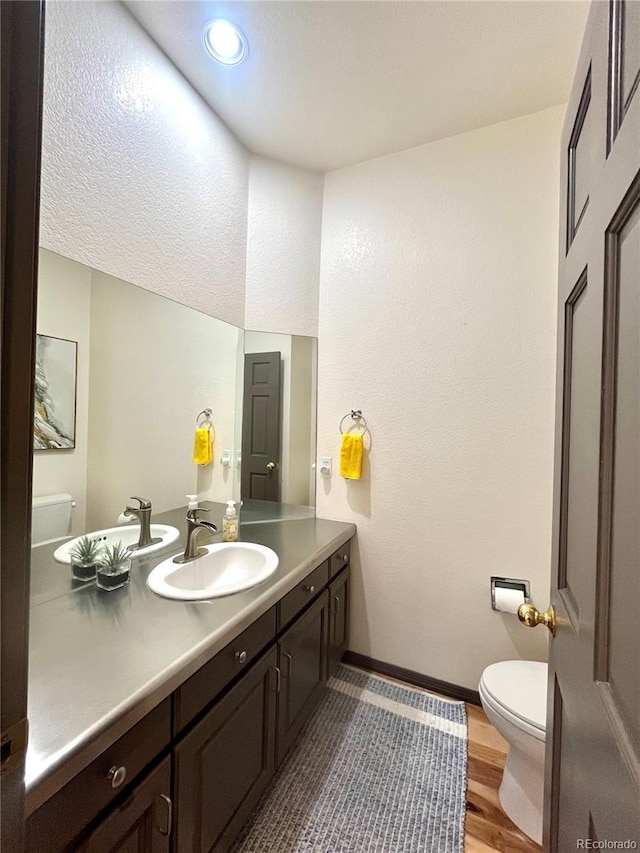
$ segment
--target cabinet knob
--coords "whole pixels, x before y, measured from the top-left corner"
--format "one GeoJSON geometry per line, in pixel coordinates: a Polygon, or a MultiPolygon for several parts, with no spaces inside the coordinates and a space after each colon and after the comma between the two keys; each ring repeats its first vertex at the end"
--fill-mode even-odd
{"type": "Polygon", "coordinates": [[[342,555],[342,558],[343,562],[348,562],[348,560],[349,558],[347,553],[346,553],[342,555]]]}
{"type": "Polygon", "coordinates": [[[238,651],[234,654],[236,659],[240,664],[244,664],[247,660],[247,652],[243,650],[244,651],[238,651]]]}
{"type": "Polygon", "coordinates": [[[306,588],[309,594],[313,595],[315,592],[315,586],[313,585],[311,585],[306,588]]]}
{"type": "Polygon", "coordinates": [[[124,782],[126,778],[127,772],[124,766],[117,767],[113,766],[109,771],[108,778],[113,789],[119,788],[124,782]]]}

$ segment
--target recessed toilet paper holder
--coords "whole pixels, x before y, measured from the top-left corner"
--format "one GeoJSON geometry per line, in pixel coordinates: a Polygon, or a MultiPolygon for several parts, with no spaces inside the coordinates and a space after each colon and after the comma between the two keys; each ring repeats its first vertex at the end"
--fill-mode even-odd
{"type": "Polygon", "coordinates": [[[530,592],[530,582],[524,579],[520,579],[491,576],[491,606],[493,610],[499,610],[496,606],[496,589],[508,589],[522,592],[524,595],[524,603],[531,603],[530,592]]]}

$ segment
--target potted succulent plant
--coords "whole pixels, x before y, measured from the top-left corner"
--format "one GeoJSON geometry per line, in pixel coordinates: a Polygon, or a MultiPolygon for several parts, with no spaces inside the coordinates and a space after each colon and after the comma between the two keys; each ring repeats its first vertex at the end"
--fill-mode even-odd
{"type": "Polygon", "coordinates": [[[113,545],[106,546],[100,557],[100,562],[97,568],[96,585],[100,588],[106,590],[113,590],[121,587],[128,583],[130,578],[131,560],[132,552],[122,545],[121,540],[113,545]]]}
{"type": "Polygon", "coordinates": [[[87,582],[96,578],[97,567],[102,553],[102,546],[98,538],[84,535],[70,552],[72,572],[72,577],[76,580],[83,582],[87,582]]]}

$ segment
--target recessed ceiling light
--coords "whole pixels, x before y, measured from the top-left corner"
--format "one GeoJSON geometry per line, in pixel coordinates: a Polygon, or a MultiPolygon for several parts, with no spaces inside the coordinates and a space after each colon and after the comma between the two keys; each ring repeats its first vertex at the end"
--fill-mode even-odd
{"type": "Polygon", "coordinates": [[[226,65],[236,65],[243,60],[247,52],[247,43],[245,37],[237,27],[224,19],[218,19],[208,24],[204,32],[204,42],[207,50],[212,57],[219,62],[226,65]]]}

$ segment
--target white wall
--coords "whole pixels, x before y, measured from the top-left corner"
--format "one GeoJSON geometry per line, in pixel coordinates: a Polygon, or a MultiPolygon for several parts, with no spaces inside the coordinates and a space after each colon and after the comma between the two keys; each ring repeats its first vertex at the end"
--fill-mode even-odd
{"type": "Polygon", "coordinates": [[[242,327],[244,319],[248,176],[248,154],[120,2],[54,2],[47,6],[41,216],[41,244],[46,248],[127,281],[155,291],[242,327]]]}
{"type": "Polygon", "coordinates": [[[545,657],[546,632],[524,630],[515,617],[496,614],[489,606],[489,575],[531,578],[533,601],[546,606],[549,586],[554,400],[555,319],[560,132],[564,109],[559,107],[330,173],[325,178],[320,294],[318,455],[332,455],[337,466],[332,480],[318,479],[318,515],[356,522],[358,526],[350,647],[357,652],[472,688],[488,662],[514,657],[545,657]],[[346,483],[337,472],[340,417],[352,407],[362,408],[372,433],[363,480],[346,483]]]}
{"type": "Polygon", "coordinates": [[[249,154],[120,2],[58,2],[47,9],[41,215],[41,242],[44,247],[119,278],[157,292],[239,326],[317,337],[319,265],[323,175],[249,154]]]}
{"type": "Polygon", "coordinates": [[[92,274],[91,386],[89,408],[90,445],[88,459],[87,522],[90,529],[115,523],[130,495],[141,495],[153,501],[154,514],[185,505],[185,494],[198,493],[201,500],[229,500],[233,495],[233,467],[222,468],[220,458],[223,448],[234,449],[236,404],[238,328],[100,273],[92,274]],[[213,465],[196,467],[192,461],[193,443],[196,415],[205,408],[212,408],[216,434],[213,465]]]}
{"type": "Polygon", "coordinates": [[[317,337],[318,331],[318,291],[323,184],[323,175],[283,164],[262,157],[252,156],[250,164],[247,252],[245,328],[317,337]]]}
{"type": "Polygon", "coordinates": [[[48,450],[34,451],[33,497],[69,492],[77,504],[72,513],[71,533],[76,536],[85,530],[86,496],[87,438],[89,386],[90,297],[91,269],[42,249],[39,254],[37,333],[74,340],[78,343],[77,356],[76,417],[75,448],[66,450],[48,450]]]}
{"type": "Polygon", "coordinates": [[[314,391],[314,383],[317,370],[315,355],[315,340],[309,337],[293,336],[291,343],[290,412],[290,428],[288,450],[289,479],[287,501],[292,504],[311,506],[315,505],[315,481],[310,479],[310,473],[315,454],[315,413],[316,403],[314,391]]]}

